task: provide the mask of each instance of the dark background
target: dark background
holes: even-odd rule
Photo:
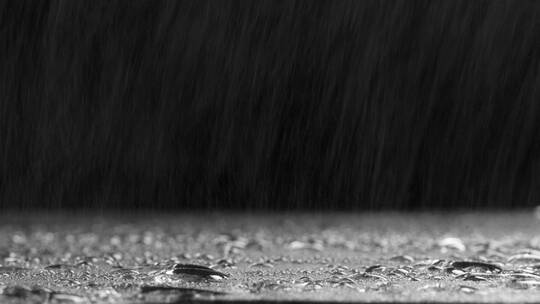
[[[486,208],[535,206],[540,200],[540,126],[539,115],[540,1],[299,1],[0,1],[0,208],[127,208],[259,208],[412,209],[470,207]]]

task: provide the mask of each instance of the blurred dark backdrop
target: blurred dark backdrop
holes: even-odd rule
[[[136,1],[13,1],[0,1],[0,208],[62,207],[205,208],[395,208],[522,207],[535,205],[540,199],[540,132],[539,109],[540,1]]]

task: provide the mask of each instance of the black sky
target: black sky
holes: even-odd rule
[[[109,207],[152,208],[288,208],[389,209],[476,207],[520,207],[536,205],[540,198],[540,136],[539,105],[540,1],[137,1],[0,1],[0,208],[52,208]]]

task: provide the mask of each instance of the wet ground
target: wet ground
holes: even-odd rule
[[[302,300],[362,302],[379,301],[417,302],[421,301],[454,302],[540,302],[540,221],[535,218],[533,211],[506,213],[401,214],[394,213],[356,214],[171,214],[100,215],[94,214],[4,214],[0,216],[0,303],[167,303],[188,300],[202,301],[261,300]]]

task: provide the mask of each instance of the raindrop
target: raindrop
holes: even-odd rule
[[[465,245],[462,241],[461,239],[454,237],[448,237],[443,239],[438,242],[438,246],[440,246],[443,253],[447,252],[450,249],[456,250],[462,252],[466,250],[466,246]]]
[[[414,262],[414,258],[410,256],[406,255],[399,255],[390,258],[390,261],[393,261],[401,263],[410,263]]]
[[[190,281],[196,281],[204,279],[208,279],[221,280],[228,277],[229,275],[212,269],[208,267],[204,266],[197,265],[191,264],[175,264],[171,270],[167,271],[167,274],[173,275],[177,278]]]
[[[500,272],[503,270],[500,266],[490,263],[481,262],[469,261],[457,261],[452,263],[451,262],[451,267],[453,267],[459,269],[465,269],[478,268],[484,270],[490,271],[491,272],[495,271]]]
[[[513,255],[508,258],[508,262],[513,263],[536,263],[540,262],[540,254],[533,254],[526,253],[522,254],[519,254]]]

